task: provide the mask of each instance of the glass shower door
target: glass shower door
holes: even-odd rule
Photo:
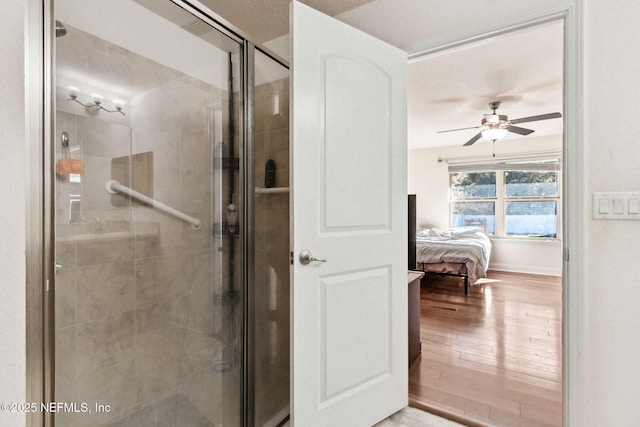
[[[289,70],[261,52],[255,51],[255,97],[253,166],[255,186],[253,211],[255,238],[254,243],[254,281],[249,304],[253,314],[253,390],[254,426],[277,427],[289,418],[290,320],[290,308],[289,216]]]
[[[55,256],[59,271],[55,280],[55,401],[76,404],[54,415],[58,426],[143,425],[199,426],[240,425],[242,394],[242,290],[241,231],[238,212],[242,212],[241,151],[241,45],[170,1],[114,0],[107,2],[87,2],[80,0],[55,0],[56,37],[55,198]]]

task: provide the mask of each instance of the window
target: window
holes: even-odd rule
[[[451,196],[452,202],[451,207],[453,227],[471,226],[478,226],[482,228],[490,234],[495,234],[495,211],[496,189],[496,171],[489,172],[466,172],[456,173],[451,175]]]
[[[505,235],[515,237],[529,237],[556,238],[558,230],[558,201],[557,172],[553,171],[548,172],[522,171],[504,171],[505,191]]]
[[[449,166],[450,178],[450,218],[452,227],[480,227],[489,234],[499,237],[538,238],[558,238],[560,219],[559,169],[560,164],[558,159],[551,160],[518,162],[514,161],[488,164],[460,165]]]

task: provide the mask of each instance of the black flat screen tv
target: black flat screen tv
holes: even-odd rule
[[[416,195],[411,193],[408,197],[408,270],[413,270],[417,269],[416,258]]]

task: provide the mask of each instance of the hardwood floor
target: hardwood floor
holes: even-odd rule
[[[409,373],[409,390],[410,404],[473,425],[510,426],[562,426],[562,282],[560,277],[533,275],[490,271],[484,284],[470,287],[469,295],[464,297],[463,282],[460,278],[427,275],[421,281],[421,355],[413,364]]]

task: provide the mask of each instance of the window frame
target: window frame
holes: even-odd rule
[[[491,239],[502,239],[536,241],[560,241],[562,234],[562,217],[563,213],[561,159],[556,157],[552,158],[501,161],[494,163],[457,164],[449,165],[449,216],[448,220],[449,226],[453,227],[454,204],[460,202],[494,202],[494,212],[495,218],[494,233],[487,233]],[[556,205],[556,237],[546,236],[542,237],[519,235],[506,235],[506,207],[508,202],[542,202],[545,201],[554,201]],[[556,173],[557,196],[515,196],[507,197],[506,192],[506,174],[509,171],[547,172],[552,171]],[[494,172],[496,176],[496,194],[494,198],[489,197],[461,198],[453,199],[453,176],[457,173],[471,173],[474,172]]]

